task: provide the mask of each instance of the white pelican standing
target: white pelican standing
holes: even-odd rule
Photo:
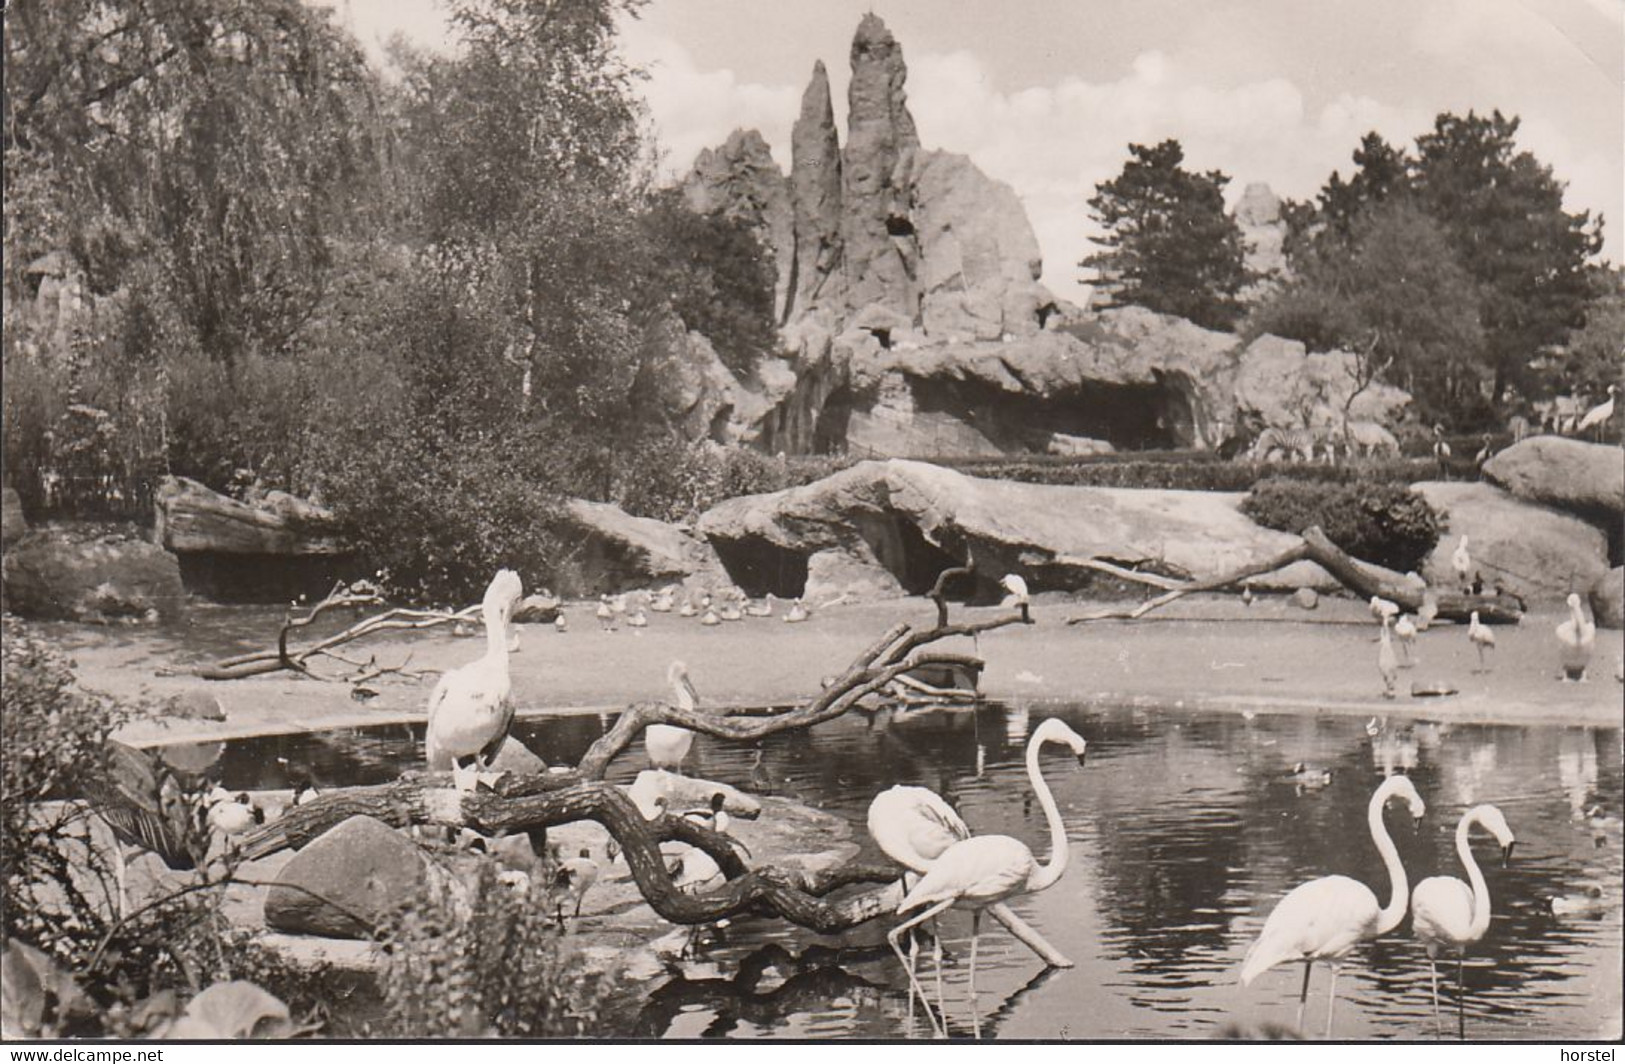
[[[1472,577],[1472,563],[1468,548],[1468,537],[1465,533],[1460,536],[1459,542],[1452,554],[1451,559],[1452,568],[1460,584],[1465,588],[1470,588]]]
[[[458,790],[470,790],[476,785],[481,761],[487,769],[507,738],[515,710],[510,700],[509,653],[505,637],[507,619],[523,594],[520,576],[505,568],[498,573],[486,591],[482,606],[488,646],[485,654],[478,660],[443,674],[430,696],[425,749],[430,770],[451,769]],[[464,761],[472,761],[474,772],[465,774]]]
[[[1613,415],[1615,407],[1615,397],[1618,389],[1616,385],[1610,384],[1607,389],[1607,399],[1592,409],[1581,419],[1576,428],[1576,434],[1583,434],[1588,428],[1597,427],[1599,442],[1602,435],[1603,430]]]
[[[1412,667],[1415,663],[1415,643],[1418,632],[1418,626],[1409,614],[1401,614],[1395,622],[1393,631],[1398,640],[1401,660],[1400,667],[1405,668]]]
[[[1580,597],[1573,592],[1566,597],[1571,617],[1556,627],[1556,634],[1562,647],[1563,681],[1584,681],[1593,654],[1596,634],[1596,625],[1587,619],[1581,605]]]
[[[1008,593],[1006,598],[1001,602],[1001,607],[1008,608],[1030,604],[1030,597],[1028,587],[1024,579],[1018,574],[1005,574],[1000,581],[1000,587]]]
[[[1045,719],[1034,731],[1027,746],[1026,759],[1029,778],[1045,813],[1050,832],[1051,856],[1047,864],[1040,864],[1026,844],[1008,835],[976,836],[954,843],[931,864],[921,879],[905,896],[897,911],[899,915],[921,910],[887,933],[888,941],[906,969],[909,962],[898,941],[902,934],[919,924],[934,919],[951,907],[969,909],[973,915],[969,975],[974,1034],[979,1038],[980,1024],[976,1007],[975,968],[981,910],[1016,895],[1041,891],[1057,883],[1066,870],[1070,855],[1065,823],[1039,769],[1039,748],[1047,742],[1065,743],[1083,764],[1088,743],[1058,718]],[[923,1002],[927,1000],[912,969],[907,971],[911,988]],[[946,1033],[927,1002],[926,1009],[938,1034]]]
[[[643,736],[646,752],[653,767],[681,773],[682,764],[690,751],[694,738],[694,732],[686,728],[660,723],[648,725]],[[673,690],[675,707],[686,712],[694,712],[697,704],[697,695],[683,661],[672,661],[668,669],[667,679]]]
[[[1384,615],[1381,620],[1380,643],[1378,657],[1378,666],[1384,682],[1383,698],[1391,699],[1395,698],[1395,688],[1398,672],[1398,663],[1390,637],[1388,616]]]
[[[1383,908],[1369,887],[1348,877],[1336,875],[1314,879],[1293,889],[1274,907],[1260,935],[1247,952],[1239,977],[1244,987],[1268,969],[1284,963],[1302,962],[1304,970],[1297,1024],[1300,1030],[1312,967],[1316,960],[1327,963],[1331,973],[1328,997],[1327,1036],[1331,1031],[1336,979],[1340,961],[1359,942],[1386,934],[1402,922],[1407,908],[1408,881],[1396,849],[1383,822],[1385,804],[1394,797],[1406,798],[1413,817],[1420,819],[1426,806],[1409,777],[1397,774],[1386,779],[1375,791],[1368,806],[1368,826],[1392,882],[1390,903]]]
[[[1492,630],[1480,622],[1478,611],[1472,611],[1470,615],[1470,622],[1468,635],[1478,654],[1480,662],[1480,668],[1475,671],[1482,672],[1489,670],[1484,656],[1486,649],[1493,649],[1496,644],[1495,636]]]
[[[1472,854],[1469,838],[1471,826],[1476,823],[1494,833],[1502,849],[1503,864],[1510,860],[1515,838],[1498,808],[1484,803],[1469,809],[1458,824],[1455,835],[1456,851],[1468,874],[1471,887],[1457,878],[1445,876],[1430,877],[1418,883],[1412,896],[1413,932],[1426,948],[1430,964],[1436,1035],[1439,1027],[1438,981],[1436,959],[1441,952],[1455,953],[1458,961],[1458,1030],[1464,1040],[1464,955],[1467,948],[1482,938],[1491,923],[1491,901],[1485,879]]]

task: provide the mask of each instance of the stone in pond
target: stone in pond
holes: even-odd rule
[[[1411,689],[1411,695],[1418,698],[1429,697],[1443,697],[1458,694],[1458,689],[1450,684],[1442,682],[1413,682]]]
[[[1291,605],[1307,610],[1317,609],[1318,603],[1318,594],[1314,589],[1305,587],[1296,590],[1289,599]]]
[[[266,896],[264,911],[266,925],[273,930],[338,938],[369,938],[403,903],[426,896],[431,890],[427,870],[415,844],[404,835],[373,817],[358,815],[346,819],[299,851],[283,868]]]

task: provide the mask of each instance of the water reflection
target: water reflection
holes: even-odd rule
[[[1043,825],[1030,806],[1021,753],[1032,725],[1058,715],[1090,740],[1088,767],[1049,774],[1072,848],[1072,868],[1054,889],[1015,901],[1013,908],[1078,966],[1042,977],[1030,953],[998,929],[985,929],[977,967],[984,1035],[1092,1038],[1212,1037],[1233,1022],[1253,1029],[1294,1019],[1298,973],[1278,969],[1243,992],[1235,983],[1240,959],[1274,903],[1292,886],[1319,875],[1348,874],[1386,896],[1389,885],[1365,825],[1366,802],[1381,778],[1402,770],[1412,777],[1430,807],[1420,828],[1397,816],[1389,826],[1410,878],[1463,874],[1453,848],[1454,824],[1468,806],[1490,800],[1502,809],[1520,841],[1512,867],[1484,869],[1495,906],[1490,931],[1467,956],[1465,1013],[1469,1037],[1524,1039],[1619,1036],[1623,776],[1620,729],[1441,724],[1398,716],[1376,722],[1303,713],[1198,714],[1132,709],[1101,711],[1036,705],[853,715],[804,733],[770,738],[755,748],[698,739],[691,770],[746,788],[791,794],[849,819],[869,858],[880,857],[863,835],[863,814],[874,793],[897,782],[933,788],[958,808],[975,832],[1012,834],[1047,855]],[[872,925],[839,940],[818,939],[774,921],[738,928],[719,960],[731,964],[767,946],[778,948],[762,977],[670,982],[644,1004],[634,1035],[900,1038],[929,1031],[920,1015],[909,1026],[906,981]],[[1337,1037],[1431,1039],[1432,1009],[1426,960],[1407,924],[1353,955],[1338,982]],[[420,726],[233,743],[221,760],[231,788],[284,786],[277,754],[328,782],[382,782],[422,757]],[[594,715],[523,723],[520,736],[555,763],[576,759],[614,720]],[[947,968],[951,1019],[968,1028],[964,965]],[[969,916],[954,913],[943,922],[949,951],[962,955],[969,937]],[[1329,783],[1307,787],[1293,781],[1299,763],[1331,770]],[[613,765],[611,778],[628,782],[644,765],[634,750]],[[1441,980],[1441,1004],[1455,1009],[1454,980]]]

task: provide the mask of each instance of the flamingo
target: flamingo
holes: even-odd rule
[[[1390,637],[1388,616],[1384,615],[1381,622],[1380,642],[1378,657],[1378,667],[1384,682],[1383,698],[1391,699],[1395,698],[1395,687],[1398,671],[1398,663]]]
[[[1458,544],[1451,556],[1452,567],[1460,584],[1465,588],[1470,588],[1472,570],[1472,563],[1468,548],[1468,536],[1464,532],[1461,536]]]
[[[1596,634],[1596,624],[1587,620],[1578,595],[1571,592],[1566,598],[1571,617],[1557,626],[1556,633],[1562,648],[1563,681],[1584,681],[1593,654]]]
[[[1421,607],[1417,610],[1417,631],[1426,631],[1438,614],[1438,602],[1436,594],[1430,590],[1425,590]]]
[[[783,617],[784,623],[798,623],[806,621],[811,616],[800,598],[796,598]]]
[[[1373,595],[1370,601],[1369,607],[1372,615],[1381,621],[1385,622],[1397,617],[1400,611],[1398,605],[1389,600]]]
[[[1029,778],[1045,813],[1051,836],[1051,856],[1048,864],[1040,864],[1026,844],[1008,835],[975,836],[954,843],[931,863],[920,880],[904,897],[897,910],[900,916],[919,910],[887,933],[888,941],[907,971],[911,988],[924,1003],[927,999],[898,942],[902,934],[920,924],[932,920],[952,906],[972,911],[972,928],[969,977],[974,1032],[979,1038],[980,1024],[975,1008],[975,968],[981,911],[1019,894],[1035,893],[1049,888],[1063,876],[1070,858],[1065,825],[1053,797],[1039,770],[1040,746],[1051,741],[1069,746],[1082,765],[1088,743],[1061,720],[1052,717],[1035,728],[1025,752]],[[938,1035],[946,1033],[927,1003],[926,1010]]]
[[[1401,660],[1400,667],[1412,667],[1415,663],[1415,652],[1414,647],[1419,628],[1410,614],[1402,614],[1394,623],[1393,631],[1398,640]]]
[[[1491,901],[1485,879],[1472,854],[1469,838],[1470,829],[1476,823],[1495,835],[1502,849],[1503,866],[1510,858],[1516,841],[1500,810],[1493,805],[1483,804],[1469,809],[1458,824],[1454,837],[1457,853],[1468,874],[1471,887],[1454,877],[1442,876],[1428,877],[1417,884],[1412,895],[1413,931],[1426,947],[1430,965],[1436,1034],[1439,1027],[1437,957],[1442,952],[1454,953],[1458,961],[1458,1032],[1464,1040],[1464,955],[1467,948],[1482,938],[1490,925]]]
[[[1615,397],[1618,390],[1616,385],[1610,384],[1607,389],[1607,399],[1592,409],[1581,419],[1576,428],[1576,434],[1583,434],[1588,428],[1597,427],[1597,435],[1600,443],[1602,432],[1613,415],[1615,407]]]
[[[1385,864],[1393,888],[1388,906],[1379,908],[1377,898],[1367,886],[1347,877],[1336,875],[1314,879],[1293,889],[1274,907],[1260,935],[1246,953],[1239,979],[1245,987],[1264,972],[1282,963],[1303,962],[1304,972],[1298,1016],[1300,1029],[1313,963],[1326,962],[1331,971],[1326,1032],[1330,1035],[1339,963],[1358,942],[1383,935],[1397,927],[1406,913],[1408,881],[1396,849],[1383,822],[1383,811],[1390,798],[1406,798],[1414,818],[1421,819],[1426,806],[1408,776],[1396,775],[1387,778],[1375,791],[1368,806],[1368,827]]]
[[[476,661],[445,673],[430,694],[425,748],[428,765],[433,771],[450,767],[457,790],[472,790],[479,781],[478,768],[482,760],[487,770],[507,737],[515,711],[510,699],[509,654],[504,636],[507,618],[522,595],[522,583],[517,573],[504,568],[494,577],[481,604],[488,643],[486,653]],[[474,762],[474,774],[465,775],[464,760]]]
[[[657,723],[646,727],[644,738],[646,752],[653,767],[681,773],[682,764],[693,745],[694,732],[686,728]],[[685,712],[694,712],[697,704],[697,694],[690,680],[685,663],[673,660],[668,669],[667,679],[673,690],[675,707]]]
[[[1496,644],[1495,636],[1492,630],[1480,622],[1478,611],[1472,611],[1470,615],[1470,622],[1468,635],[1478,654],[1480,662],[1480,668],[1475,671],[1482,672],[1487,671],[1488,667],[1485,658],[1485,649],[1493,649]]]
[[[953,807],[933,791],[919,787],[896,785],[874,797],[868,809],[867,826],[869,834],[888,857],[908,870],[902,879],[905,895],[922,873],[953,844],[971,838],[969,828]],[[941,960],[941,946],[936,921],[932,921],[938,1009],[945,1013]],[[913,971],[918,948],[915,937],[910,934],[908,966]]]

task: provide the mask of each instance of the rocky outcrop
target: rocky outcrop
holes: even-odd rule
[[[346,554],[351,549],[335,534],[333,514],[321,507],[283,492],[271,492],[255,507],[220,494],[189,478],[166,476],[155,491],[155,541],[171,552],[297,556]]]
[[[989,596],[1000,573],[1021,573],[1035,590],[1080,588],[1098,580],[1099,573],[1075,563],[1075,559],[1103,559],[1171,574],[1206,577],[1289,550],[1298,537],[1259,528],[1239,512],[1240,494],[1093,488],[1027,484],[974,478],[930,464],[896,460],[865,462],[813,484],[775,493],[730,499],[704,514],[698,528],[718,549],[739,584],[752,591],[750,576],[733,562],[755,554],[804,557],[824,569],[857,574],[846,583],[852,597],[925,591],[943,567],[974,561]],[[1289,587],[1326,583],[1317,566],[1303,565],[1283,573],[1279,584]]]
[[[28,530],[28,524],[22,508],[20,496],[14,488],[7,486],[0,489],[0,550],[8,549],[23,537]]]
[[[1591,587],[1588,597],[1594,620],[1599,626],[1616,630],[1625,628],[1625,567],[1616,566],[1601,578]]]
[[[1486,586],[1499,586],[1532,602],[1560,600],[1572,591],[1584,592],[1609,570],[1606,539],[1600,530],[1574,516],[1516,498],[1489,483],[1423,482],[1412,486],[1446,516],[1446,528],[1437,547],[1426,560],[1420,573],[1431,586],[1453,586],[1457,583],[1450,559],[1463,533],[1469,537],[1469,555]]]
[[[719,560],[710,546],[666,522],[630,515],[613,504],[574,499],[567,502],[565,514],[581,533],[578,550],[561,570],[562,592],[577,594],[612,593],[677,582],[695,581],[704,586],[720,586],[726,583]]]
[[[358,815],[343,821],[303,848],[281,870],[263,902],[266,927],[286,932],[341,938],[367,938],[383,927],[404,903],[424,896],[430,886],[426,864],[412,841],[375,818]]]
[[[771,154],[770,148],[757,130],[735,130],[719,148],[702,150],[682,188],[688,208],[700,214],[716,214],[746,223],[756,231],[760,240],[773,251],[776,267],[775,320],[784,321],[795,264],[795,222],[790,186]]]
[[[793,212],[794,268],[794,298],[788,314],[806,314],[818,305],[844,308],[845,298],[841,248],[842,206],[842,162],[826,70],[821,60],[816,62],[792,132],[792,165],[790,181]]]
[[[1247,185],[1234,211],[1234,218],[1241,230],[1244,242],[1246,267],[1262,277],[1279,276],[1286,268],[1284,245],[1287,227],[1282,214],[1282,202],[1266,182],[1254,182]],[[1242,295],[1244,302],[1255,302],[1274,286],[1267,281],[1249,287]]]
[[[5,607],[25,617],[93,622],[175,620],[183,613],[185,596],[176,556],[131,534],[44,527],[30,533],[5,554],[3,565]]]
[[[1625,455],[1619,446],[1593,443],[1553,436],[1537,436],[1520,441],[1491,457],[1482,468],[1485,478],[1518,498],[1554,507],[1596,523],[1617,537],[1625,516]]]
[[[1287,428],[1309,425],[1342,428],[1344,405],[1356,388],[1357,359],[1353,353],[1340,351],[1313,354],[1301,343],[1265,334],[1240,353],[1233,380],[1234,405],[1230,413],[1233,422]],[[1409,393],[1382,382],[1373,382],[1353,398],[1348,410],[1349,421],[1364,421],[1380,425],[1393,423],[1410,400]]]
[[[918,248],[914,241],[906,191],[902,181],[909,155],[920,142],[903,92],[907,74],[900,46],[880,19],[871,12],[862,19],[850,47],[851,77],[848,90],[848,136],[843,158],[843,249],[849,306],[859,310],[874,303],[912,319],[917,307]]]

